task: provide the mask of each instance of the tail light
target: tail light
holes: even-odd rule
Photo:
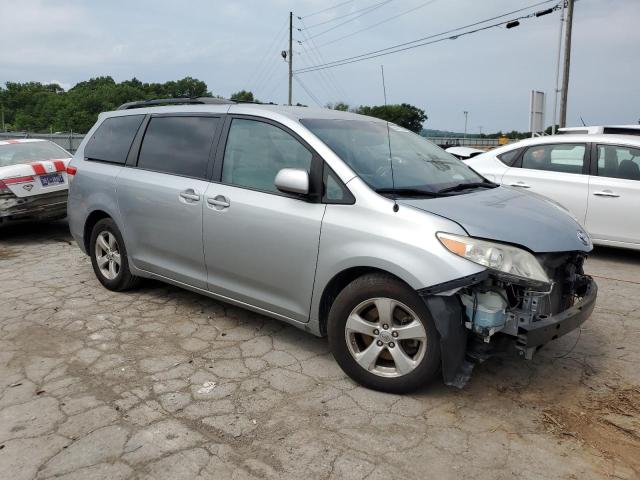
[[[33,182],[35,178],[32,176],[24,176],[20,177],[16,177],[8,178],[0,180],[0,192],[3,196],[10,195],[14,195],[9,188],[9,184],[10,185]]]
[[[68,178],[69,182],[73,180],[74,177],[77,172],[77,168],[76,167],[68,166],[66,167],[66,171]]]

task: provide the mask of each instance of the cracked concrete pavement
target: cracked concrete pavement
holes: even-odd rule
[[[327,342],[271,319],[154,281],[130,293],[110,293],[96,281],[88,259],[75,245],[64,222],[13,227],[0,232],[0,478],[16,480],[57,478],[70,479],[338,478],[343,479],[416,478],[532,479],[639,478],[640,474],[640,294],[640,253],[600,249],[588,260],[587,272],[596,275],[601,294],[594,315],[582,328],[542,349],[530,363],[515,358],[493,359],[477,367],[469,386],[460,391],[436,384],[411,395],[399,396],[364,390],[345,377],[328,352]]]

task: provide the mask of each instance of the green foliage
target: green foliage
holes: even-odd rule
[[[35,132],[62,131],[87,132],[95,122],[99,112],[113,110],[125,102],[159,98],[193,97],[212,96],[204,82],[187,76],[180,80],[161,83],[144,83],[135,78],[117,83],[109,76],[95,78],[77,84],[66,93],[58,84],[43,84],[36,82],[19,83],[7,81],[5,89],[0,86],[0,102],[4,107],[5,123],[10,125],[15,130],[23,130]]]
[[[260,103],[259,101],[255,99],[253,94],[251,91],[241,90],[241,91],[234,93],[230,96],[230,100],[232,100],[238,102],[255,102]]]
[[[401,104],[374,106],[360,106],[355,112],[361,114],[371,116],[392,122],[414,132],[418,133],[422,130],[422,126],[428,117],[423,110],[410,104],[403,103]]]
[[[329,103],[325,105],[325,108],[341,111],[350,111],[350,106],[347,104],[343,102],[339,101],[340,102],[333,103]]]

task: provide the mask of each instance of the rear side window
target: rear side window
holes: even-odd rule
[[[206,178],[207,166],[219,118],[198,116],[177,116],[175,117],[156,117],[151,119],[146,130],[142,143],[137,164],[139,168],[177,175],[198,178]]]
[[[112,163],[124,164],[133,140],[141,124],[144,117],[143,115],[130,115],[105,119],[92,136],[85,147],[84,154],[87,159]]]
[[[562,144],[540,145],[529,147],[524,153],[522,160],[522,168],[555,172],[579,174],[583,173],[584,160],[586,148],[586,144],[572,144],[564,143]]]
[[[640,149],[622,146],[608,145],[598,145],[598,155],[597,176],[635,180],[640,181]]]
[[[508,166],[513,166],[514,161],[515,161],[521,151],[521,149],[513,149],[515,150],[508,151],[504,153],[497,155],[498,159],[503,163]]]

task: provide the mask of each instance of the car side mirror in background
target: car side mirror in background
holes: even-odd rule
[[[309,193],[309,175],[307,171],[300,169],[283,168],[279,171],[275,178],[274,184],[278,190],[284,193],[290,193],[306,195]]]

